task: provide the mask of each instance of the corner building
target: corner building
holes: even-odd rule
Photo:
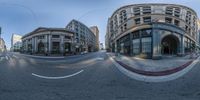
[[[199,45],[198,41],[199,37],[197,33],[198,33],[197,18],[198,18],[196,12],[190,8],[182,5],[170,4],[135,4],[131,5],[124,6],[116,10],[108,20],[106,37],[107,37],[107,44],[113,53],[114,52],[132,56],[138,56],[144,58],[160,59],[164,55],[176,55],[181,56],[191,52],[195,51],[195,47]]]
[[[73,38],[74,34],[75,33],[64,28],[50,28],[40,27],[22,37],[23,51],[24,53],[39,54],[64,54],[69,55],[74,53]]]

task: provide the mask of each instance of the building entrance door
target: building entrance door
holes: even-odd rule
[[[167,55],[176,55],[178,52],[178,44],[179,46],[178,38],[172,35],[167,35],[169,36],[164,37],[161,43],[162,45],[161,50],[162,48],[162,54]]]
[[[38,52],[39,54],[43,54],[45,51],[45,47],[44,43],[40,42],[38,44]]]
[[[52,45],[52,53],[55,54],[59,54],[60,52],[60,42],[53,42]]]

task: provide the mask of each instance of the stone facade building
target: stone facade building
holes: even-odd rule
[[[54,54],[72,54],[74,50],[73,51],[74,47],[73,45],[74,41],[73,40],[74,32],[68,30],[64,28],[50,28],[40,27],[22,37],[23,47],[23,52],[35,54],[47,54],[45,55]]]
[[[99,30],[97,26],[93,26],[89,28],[91,29],[91,31],[95,34],[96,40],[96,47],[95,51],[98,51],[100,49],[100,45],[99,41],[100,43],[99,38]]]
[[[5,50],[6,52],[6,47],[4,39],[0,37],[0,53],[4,52]]]
[[[170,4],[160,4],[154,3],[156,4],[136,4],[124,6],[116,10],[108,20],[106,38],[106,48],[109,48],[113,52],[121,53],[126,55],[137,56],[147,58],[160,59],[164,55],[184,55],[195,50],[195,49],[199,44],[199,38],[197,22],[198,18],[196,12],[190,8],[182,5]]]
[[[73,21],[70,21],[68,25],[67,24],[66,29],[71,30],[75,32],[74,37],[75,41],[76,45],[75,43],[76,47],[75,45],[76,49],[75,52],[79,53],[86,52],[91,52],[95,51],[96,45],[96,38],[94,34],[87,26],[80,22],[76,20],[71,20]]]
[[[11,41],[11,47],[10,51],[18,52],[21,51],[22,45],[22,36],[17,34],[12,34]]]

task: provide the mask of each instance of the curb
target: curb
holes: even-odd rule
[[[64,59],[66,57],[61,56],[63,57],[50,57],[38,56],[31,55],[21,54],[17,54],[20,55],[33,58],[44,59]]]
[[[111,61],[115,66],[118,70],[128,77],[135,80],[145,82],[154,82],[152,83],[163,82],[172,81],[177,79],[185,75],[186,74],[193,69],[198,62],[199,62],[200,58],[200,57],[197,57],[197,59],[192,60],[191,64],[190,64],[186,67],[179,71],[178,72],[167,75],[159,76],[149,76],[140,74],[133,72],[130,70],[128,70],[122,66],[117,62],[115,61],[113,57],[112,57],[108,54],[106,54],[110,57],[109,58]]]
[[[146,76],[164,76],[168,75],[173,74],[182,70],[186,68],[194,62],[192,61],[194,61],[199,57],[197,57],[193,60],[189,61],[186,63],[180,66],[173,69],[171,69],[163,71],[156,71],[158,72],[149,71],[139,70],[129,66],[130,65],[125,64],[120,61],[117,61],[115,58],[114,60],[120,65],[127,70],[131,71],[131,72]]]
[[[119,61],[114,60],[117,62],[117,63],[126,69],[132,72],[143,75],[148,76],[162,76],[169,75],[175,73],[184,69],[192,63],[194,61],[190,61],[176,68],[168,70],[155,72],[149,71],[139,70],[129,66]]]

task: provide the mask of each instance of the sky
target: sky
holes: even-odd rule
[[[79,20],[81,22],[88,26],[88,27],[93,26],[98,26],[100,33],[100,42],[104,44],[106,31],[107,21],[108,19],[116,9],[126,5],[144,3],[162,3],[179,4],[187,6],[193,9],[197,12],[198,16],[200,16],[200,0],[0,0],[0,26],[2,29],[2,33],[1,37],[4,38],[7,47],[10,48],[11,42],[11,37],[13,33],[21,35],[24,35],[30,32],[39,27],[54,27],[63,28],[73,19]]]

